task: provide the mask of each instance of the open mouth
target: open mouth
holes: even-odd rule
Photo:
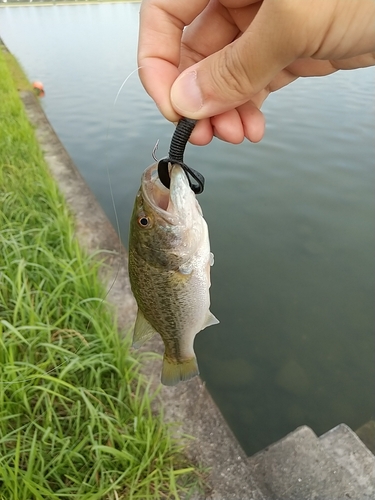
[[[167,222],[173,225],[177,223],[176,214],[171,212],[174,210],[171,201],[171,194],[169,189],[162,184],[159,178],[157,168],[157,164],[154,164],[144,172],[144,177],[142,181],[142,190],[144,198],[152,208],[155,211]]]
[[[171,179],[170,189],[166,188],[159,179],[158,172],[158,168],[157,164],[152,164],[144,173],[142,181],[142,189],[145,201],[168,223],[174,225],[178,224],[181,218],[185,218],[189,211],[190,199],[192,195],[186,175],[182,168],[178,165],[174,165],[170,173]]]
[[[168,208],[170,200],[170,190],[163,186],[158,178],[152,185],[152,192],[153,204],[160,209],[168,212]]]

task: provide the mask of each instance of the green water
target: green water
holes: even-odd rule
[[[373,395],[374,385],[374,258],[374,216],[375,102],[374,85],[375,69],[339,73],[323,79],[301,80],[272,96],[264,107],[267,123],[266,138],[257,146],[247,142],[235,147],[215,140],[207,147],[188,147],[186,162],[206,175],[206,189],[199,199],[209,226],[215,262],[212,272],[212,310],[222,323],[197,335],[196,348],[203,379],[245,450],[251,454],[273,442],[300,425],[307,424],[319,435],[342,421],[356,429],[374,415]],[[123,81],[136,66],[138,4],[0,9],[0,35],[23,65],[31,79],[43,80],[46,90],[44,106],[55,129],[111,220],[115,222],[107,175],[107,165],[112,183],[121,236],[126,245],[129,218],[142,171],[152,162],[151,153],[156,140],[160,140],[158,156],[166,156],[174,126],[163,120],[133,74],[113,106],[114,99]]]

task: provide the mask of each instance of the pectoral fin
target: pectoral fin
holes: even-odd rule
[[[208,314],[206,318],[206,321],[203,327],[202,326],[202,330],[205,329],[205,328],[219,323],[219,320],[209,311],[208,310]]]
[[[155,330],[145,318],[142,312],[138,308],[137,316],[134,328],[132,348],[133,347],[137,349],[143,345],[146,342],[151,339],[156,332]]]
[[[214,264],[214,255],[211,251],[210,253],[210,266],[213,266]]]

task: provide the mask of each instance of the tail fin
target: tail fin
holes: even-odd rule
[[[186,381],[190,379],[199,374],[199,371],[196,358],[195,356],[189,359],[178,362],[177,360],[173,360],[169,358],[164,355],[162,371],[161,380],[162,384],[168,386],[172,386],[176,385],[179,381]]]

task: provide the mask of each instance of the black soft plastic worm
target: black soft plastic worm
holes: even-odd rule
[[[195,126],[197,120],[182,118],[179,121],[171,141],[168,159],[161,159],[158,164],[158,173],[160,180],[165,187],[170,188],[170,180],[168,164],[178,164],[182,167],[186,174],[191,188],[195,194],[199,194],[203,192],[204,188],[205,179],[200,173],[186,165],[183,161],[183,157],[186,145]]]

